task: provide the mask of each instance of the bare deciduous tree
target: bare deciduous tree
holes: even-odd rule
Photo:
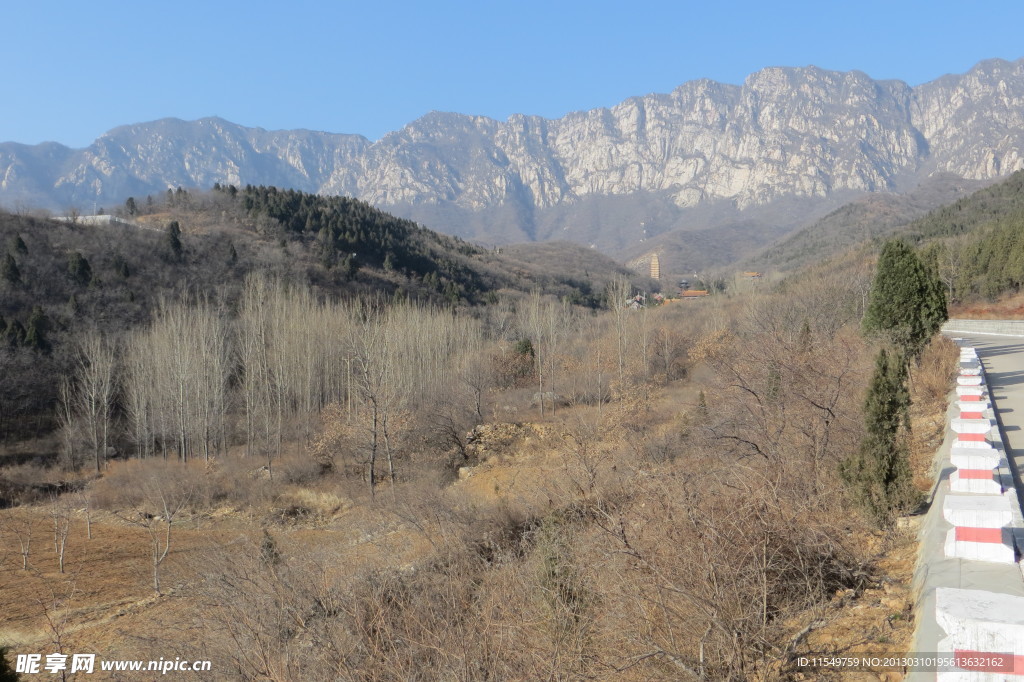
[[[606,303],[612,313],[615,328],[617,349],[618,367],[618,382],[621,386],[625,379],[625,369],[628,344],[628,323],[630,311],[628,307],[629,300],[632,296],[633,289],[631,283],[622,275],[612,280],[606,291]]]
[[[73,506],[69,496],[53,494],[50,497],[50,504],[49,513],[53,524],[54,542],[54,550],[58,559],[59,571],[62,575],[65,571],[65,554],[73,513]]]
[[[47,593],[46,597],[36,596],[36,602],[39,607],[48,632],[49,640],[54,653],[63,654],[65,649],[73,601],[79,594],[77,587],[77,578],[73,576],[58,589],[51,582],[40,578],[43,583],[42,592]],[[67,670],[61,670],[61,680],[67,680]]]
[[[123,491],[123,503],[129,508],[117,515],[124,520],[145,530],[150,540],[150,561],[153,588],[157,595],[161,594],[161,567],[170,552],[172,541],[172,531],[174,524],[184,512],[193,497],[193,489],[189,483],[175,476],[173,462],[159,466],[151,461],[140,468],[136,489]]]
[[[87,539],[92,540],[92,523],[93,501],[93,496],[91,491],[87,489],[83,489],[75,494],[75,500],[82,507],[85,519],[86,527]]]
[[[76,396],[74,400],[79,417],[84,422],[87,439],[92,450],[97,474],[101,471],[108,445],[115,397],[115,363],[116,349],[113,343],[96,330],[85,332],[79,343],[79,352],[74,389]]]
[[[571,325],[571,310],[567,304],[559,303],[544,297],[535,289],[520,310],[519,324],[524,333],[531,341],[535,355],[535,363],[538,381],[538,394],[541,417],[545,414],[544,404],[548,392],[553,396],[551,408],[554,413],[557,397],[555,393],[555,371],[558,345]],[[545,393],[545,377],[548,382],[548,391]]]
[[[22,560],[22,570],[29,570],[29,565],[33,528],[30,518],[10,510],[4,510],[0,516],[0,526],[15,537],[19,546],[19,550]]]

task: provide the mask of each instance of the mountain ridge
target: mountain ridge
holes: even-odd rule
[[[838,72],[814,67],[768,67],[749,75],[740,86],[701,79],[681,84],[670,92],[631,97],[613,106],[574,112],[555,119],[517,113],[504,120],[435,110],[374,141],[359,135],[316,131],[249,128],[212,116],[191,122],[170,118],[116,127],[79,151],[51,142],[36,146],[0,143],[0,202],[60,209],[73,205],[110,204],[179,186],[267,184],[310,192],[353,196],[448,233],[496,242],[566,238],[612,250],[625,251],[658,234],[690,230],[691,208],[722,201],[741,211],[795,198],[818,207],[844,194],[905,190],[934,173],[951,173],[973,181],[1000,177],[1024,166],[1024,61],[984,60],[964,74],[950,74],[914,87],[897,80],[874,80],[860,71]],[[713,229],[716,224],[704,222],[695,229]]]

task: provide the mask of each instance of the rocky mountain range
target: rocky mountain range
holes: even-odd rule
[[[685,83],[672,92],[632,98],[610,108],[571,113],[557,120],[516,114],[505,121],[452,113],[431,113],[374,142],[360,136],[307,131],[265,131],[210,117],[192,122],[170,119],[115,128],[82,150],[51,143],[29,146],[10,142],[0,144],[0,205],[51,208],[109,206],[178,186],[208,188],[215,183],[266,184],[320,193],[352,195],[445,232],[492,242],[568,239],[627,254],[660,235],[719,229],[753,235],[746,241],[762,243],[860,193],[906,190],[939,173],[974,180],[994,179],[1024,167],[1024,61],[988,60],[961,75],[948,75],[914,88],[900,81],[877,81],[860,72],[831,72],[814,67],[762,69],[737,86],[702,80]]]

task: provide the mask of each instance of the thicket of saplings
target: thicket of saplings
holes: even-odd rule
[[[523,245],[499,254],[413,225],[354,200],[261,188],[223,188],[209,192],[169,192],[165,198],[130,201],[118,213],[138,226],[59,222],[0,210],[0,387],[0,448],[18,444],[17,455],[23,461],[48,457],[49,448],[30,449],[24,442],[52,433],[59,376],[70,373],[77,338],[90,328],[114,335],[147,323],[162,300],[177,300],[187,292],[202,292],[214,307],[236,310],[245,278],[252,272],[271,273],[286,280],[308,283],[318,297],[400,297],[447,306],[482,305],[496,302],[502,289],[524,292],[534,289],[598,309],[606,285],[613,277],[629,273],[606,257],[584,247],[565,244]],[[0,506],[7,497],[0,481]]]
[[[629,285],[610,292],[611,311],[595,315],[534,294],[487,307],[478,315],[407,304],[318,301],[306,289],[250,277],[238,311],[217,310],[200,300],[165,304],[147,327],[119,339],[92,334],[81,343],[78,370],[61,389],[60,414],[63,467],[100,473],[86,488],[93,504],[150,521],[150,530],[189,519],[201,529],[210,510],[233,507],[265,528],[241,542],[192,556],[193,570],[178,569],[182,597],[193,599],[203,615],[182,629],[180,650],[218,661],[218,674],[240,679],[476,680],[481,679],[766,679],[785,674],[805,632],[793,616],[824,604],[838,589],[860,589],[870,578],[869,558],[854,537],[868,525],[844,493],[836,471],[863,438],[862,405],[872,355],[858,329],[867,282],[822,274],[792,292],[634,310],[623,307]],[[466,433],[481,423],[543,421],[534,449],[551,461],[538,481],[494,493],[487,503],[462,493],[456,471],[485,463]],[[288,528],[346,523],[329,502],[342,499],[401,522],[428,547],[410,565],[389,565],[386,560],[340,566],[329,542],[311,544]],[[154,550],[154,587],[159,593],[162,556]],[[113,443],[129,461],[110,461]]]

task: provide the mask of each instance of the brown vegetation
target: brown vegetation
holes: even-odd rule
[[[1024,320],[1024,293],[1012,293],[1000,297],[995,301],[976,301],[957,303],[950,307],[950,318],[971,319]]]
[[[237,310],[230,314],[202,302],[167,304],[146,328],[83,348],[79,374],[68,388],[62,439],[68,466],[99,456],[100,476],[69,475],[90,497],[61,496],[76,507],[27,505],[0,512],[0,573],[5,614],[0,634],[17,652],[85,649],[116,658],[209,658],[218,679],[271,680],[793,679],[800,652],[841,652],[849,641],[824,637],[852,600],[886,590],[876,562],[880,552],[906,545],[879,535],[843,493],[836,468],[863,436],[862,402],[872,353],[857,331],[862,290],[824,277],[794,292],[711,299],[700,308],[675,306],[590,316],[540,296],[506,298],[476,314],[370,300],[348,303],[318,300],[307,290],[267,279],[250,278]],[[913,377],[920,406],[930,408],[943,390],[947,347],[927,351]],[[82,397],[93,371],[103,369],[113,347],[118,391],[107,412],[103,390]],[[131,443],[129,461],[111,461],[100,442],[104,427]],[[47,539],[69,519],[65,552],[54,552]]]

